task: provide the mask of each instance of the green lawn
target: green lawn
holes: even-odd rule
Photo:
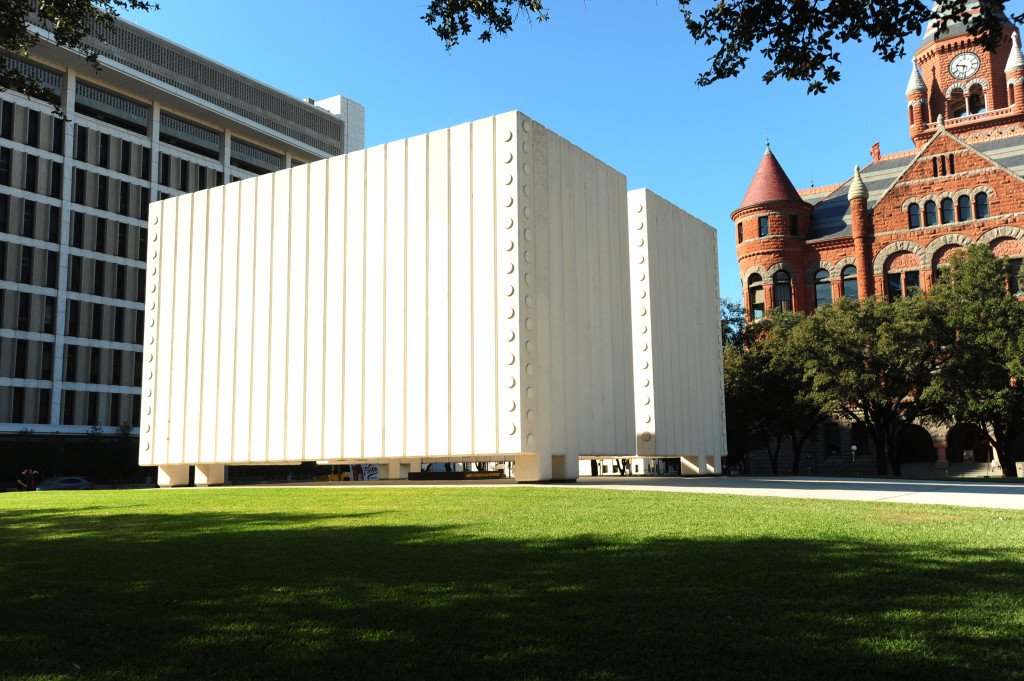
[[[806,678],[823,679],[1024,679],[1024,513],[939,507],[499,485],[492,488],[237,489],[0,494],[0,678],[425,678],[448,679]]]

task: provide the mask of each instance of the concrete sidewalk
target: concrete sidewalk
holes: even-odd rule
[[[1024,483],[904,480],[879,478],[773,477],[736,477],[674,478],[650,478],[610,477],[580,478],[575,487],[601,489],[723,494],[796,498],[951,505],[956,506],[1024,510]]]

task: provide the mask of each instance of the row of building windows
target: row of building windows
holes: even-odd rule
[[[62,198],[63,176],[63,164],[57,161],[53,161],[0,146],[0,185],[49,196],[58,199]]]
[[[30,199],[25,199],[4,194],[0,194],[0,232],[27,237],[59,244],[61,211],[59,206],[43,204]]]
[[[974,196],[972,213],[972,198],[967,195],[960,196],[954,204],[953,199],[948,197],[941,200],[938,204],[933,200],[929,200],[924,203],[923,212],[920,203],[911,203],[908,207],[908,225],[911,230],[923,226],[933,226],[940,223],[945,224],[989,217],[989,198],[987,192],[979,192]]]
[[[43,287],[56,288],[58,283],[59,267],[57,251],[0,241],[0,280],[8,281]]]
[[[61,393],[61,424],[89,426],[120,426],[126,423],[134,427],[139,425],[141,399],[139,395],[66,390]],[[32,388],[0,386],[0,421],[19,424],[50,424],[52,390],[48,388]]]
[[[53,343],[23,339],[5,338],[0,338],[0,377],[47,381],[52,380],[53,370]]]
[[[769,218],[761,215],[758,219],[758,229],[757,234],[758,238],[763,238],[769,236]],[[799,220],[798,215],[788,215],[789,225],[789,232],[790,236],[799,236]],[[741,244],[744,240],[744,230],[742,222],[738,222],[736,226],[737,230],[737,242]]]
[[[67,307],[65,332],[67,336],[105,341],[138,344],[142,343],[144,323],[144,312],[140,310],[133,310],[122,307],[75,300],[67,300]]]
[[[889,272],[885,274],[886,295],[889,300],[913,296],[921,287],[920,274],[919,270],[905,270],[898,272]],[[790,274],[784,270],[779,270],[772,276],[773,294],[773,308],[790,312],[793,308],[792,282]],[[762,317],[765,312],[765,297],[763,277],[755,273],[748,278],[748,307],[755,319]],[[819,269],[814,276],[815,307],[831,304],[833,300],[833,289],[830,272],[825,269]],[[1024,291],[1024,259],[1016,258],[1008,260],[1008,291],[1016,296]],[[858,299],[857,271],[855,266],[847,265],[840,272],[840,295],[854,300]]]
[[[0,289],[0,328],[29,332],[51,334],[55,332],[56,309],[56,297],[4,289]]]
[[[146,228],[119,222],[108,221],[106,218],[72,212],[71,247],[142,261],[146,260],[146,237],[148,233]]]
[[[69,257],[67,290],[74,292],[143,303],[145,296],[145,269],[73,255]]]
[[[70,344],[65,346],[64,369],[64,381],[69,382],[126,386],[141,384],[142,352],[137,352],[82,346]]]
[[[144,220],[148,218],[148,208],[150,201],[149,189],[130,182],[87,171],[77,167],[74,172],[72,193],[74,203],[104,211],[114,212],[122,216]]]
[[[15,106],[13,102],[5,101],[0,104],[0,138],[59,154],[63,154],[64,123],[62,119],[28,108]]]

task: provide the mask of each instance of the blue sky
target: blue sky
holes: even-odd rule
[[[514,33],[485,45],[472,38],[449,52],[420,19],[427,0],[161,0],[160,11],[125,15],[138,24],[295,96],[319,99],[341,93],[365,105],[368,147],[517,108],[626,174],[630,188],[647,187],[718,229],[721,291],[725,297],[739,298],[739,277],[730,212],[737,207],[758,164],[768,135],[775,153],[797,188],[847,180],[855,163],[868,164],[870,145],[879,141],[884,154],[909,148],[904,92],[910,70],[910,56],[895,64],[882,63],[865,46],[855,45],[844,51],[843,80],[823,95],[809,96],[803,84],[762,83],[763,64],[755,58],[740,78],[701,89],[693,84],[711,53],[688,36],[674,0],[551,0],[550,22],[518,25]],[[911,38],[909,52],[919,43]]]

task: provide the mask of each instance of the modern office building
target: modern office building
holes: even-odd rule
[[[0,96],[0,433],[97,433],[138,432],[143,364],[143,304],[147,282],[145,267],[149,202],[232,182],[362,148],[364,108],[340,95],[317,102],[295,98],[131,24],[120,21],[106,44],[96,43],[101,69],[97,71],[80,55],[44,40],[29,60],[0,56],[49,86],[53,101],[36,101],[6,90]],[[66,120],[54,114],[54,104],[63,108]]]
[[[718,473],[725,442],[717,266],[713,230],[647,190],[627,193],[624,175],[517,111],[158,202],[149,217],[140,464],[159,467],[161,485],[185,485],[194,466],[196,482],[223,483],[226,466],[303,463],[376,464],[382,478],[402,478],[428,464],[513,462],[518,480],[576,479],[581,460],[673,458],[678,470],[699,474]]]

